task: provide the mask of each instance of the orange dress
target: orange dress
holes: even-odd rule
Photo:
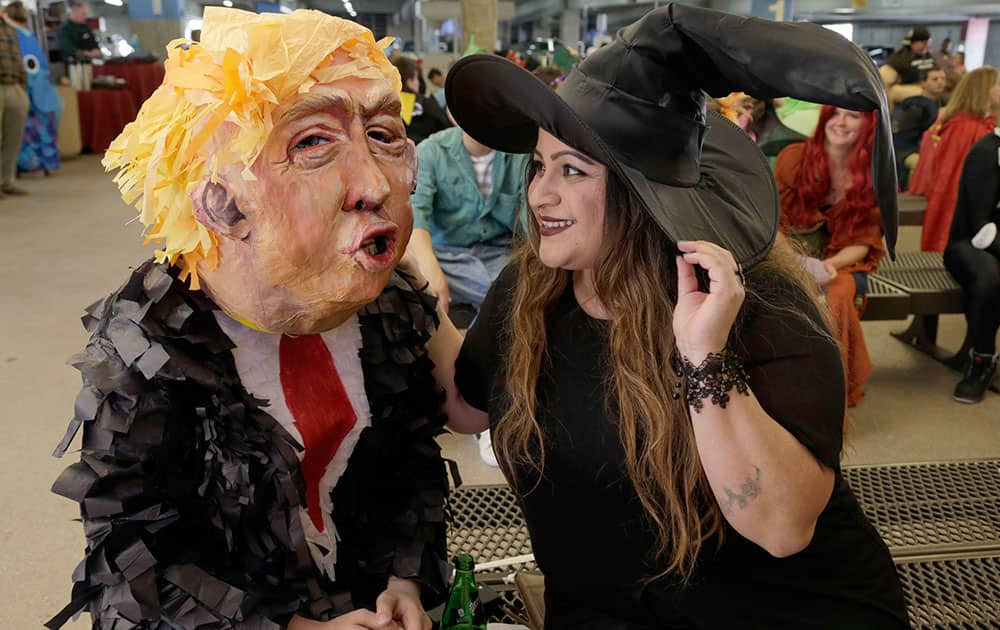
[[[865,259],[839,270],[837,277],[826,287],[825,297],[830,312],[835,334],[839,341],[847,387],[847,404],[854,407],[864,395],[863,386],[870,375],[872,367],[860,323],[861,312],[856,305],[856,285],[853,272],[873,273],[885,252],[883,244],[879,208],[875,204],[861,213],[849,209],[843,200],[823,211],[818,208],[802,208],[796,183],[800,168],[804,143],[788,145],[778,156],[775,175],[781,200],[781,227],[786,234],[802,230],[809,230],[822,223],[827,236],[825,256],[829,258],[850,245],[868,245],[869,252]]]
[[[959,181],[964,161],[972,145],[995,128],[995,120],[993,116],[982,118],[959,112],[943,123],[938,122],[925,132],[921,142],[920,157],[912,177],[909,193],[927,197],[927,207],[924,217],[921,239],[921,251],[943,252],[946,245],[957,198]]]

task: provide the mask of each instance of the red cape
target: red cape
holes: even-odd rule
[[[911,179],[909,193],[924,196],[928,199],[921,239],[921,251],[943,251],[946,246],[957,196],[959,180],[966,155],[974,143],[992,131],[996,120],[991,116],[983,118],[960,112],[943,123],[938,122],[925,132],[922,139],[919,161]]]

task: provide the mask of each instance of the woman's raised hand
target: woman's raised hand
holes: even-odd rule
[[[673,320],[673,327],[677,348],[681,355],[693,364],[698,365],[711,353],[722,351],[726,345],[729,334],[745,298],[742,270],[728,250],[708,241],[682,241],[677,243],[682,255],[677,257],[678,285],[678,297]],[[696,264],[707,271],[709,280],[708,293],[699,290],[695,269]]]

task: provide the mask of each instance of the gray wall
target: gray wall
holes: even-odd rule
[[[131,21],[126,14],[125,16],[104,16],[106,34],[118,34],[127,39],[132,35]]]
[[[854,27],[854,42],[862,46],[881,46],[890,45],[896,47],[900,46],[900,41],[909,29],[909,27],[883,24],[870,24],[856,23]],[[956,46],[960,43],[961,34],[964,22],[957,23],[935,24],[926,25],[932,36],[932,47],[936,51],[944,37],[951,37],[953,43],[952,50],[957,50]],[[1000,20],[992,20],[989,29],[984,63],[996,67],[1000,67]]]
[[[853,41],[860,46],[890,46],[896,48],[900,47],[900,42],[910,29],[908,25],[895,25],[879,23],[872,24],[854,23]],[[956,45],[960,42],[962,30],[964,23],[934,24],[925,24],[931,34],[932,39],[931,44],[933,50],[937,50],[945,37],[950,37],[952,41],[952,50],[956,51]]]
[[[991,22],[988,33],[985,57],[984,62],[985,64],[1000,68],[1000,21],[995,20]]]

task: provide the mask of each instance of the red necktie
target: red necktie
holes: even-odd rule
[[[279,347],[280,379],[287,406],[302,437],[305,454],[301,464],[306,487],[307,512],[318,531],[323,532],[324,526],[319,498],[320,482],[328,466],[344,439],[356,424],[357,416],[338,375],[332,356],[320,334],[292,337],[282,335]]]

